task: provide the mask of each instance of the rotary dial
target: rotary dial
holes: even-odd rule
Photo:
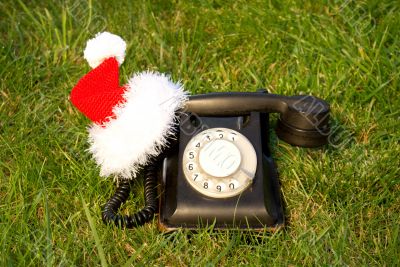
[[[257,160],[256,153],[251,143],[245,136],[234,130],[225,128],[213,128],[201,132],[192,138],[186,146],[183,157],[183,169],[186,179],[193,188],[199,192],[207,196],[217,198],[222,198],[231,197],[239,194],[251,184],[255,174],[257,165]]]

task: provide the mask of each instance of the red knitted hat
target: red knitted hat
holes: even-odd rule
[[[171,133],[171,129],[176,122],[176,111],[183,107],[184,103],[187,99],[187,95],[180,83],[173,83],[168,75],[152,72],[144,72],[133,75],[125,86],[119,86],[119,66],[124,60],[126,44],[120,37],[107,32],[96,34],[94,39],[88,41],[84,54],[85,58],[93,69],[81,79],[73,89],[70,96],[71,102],[86,116],[93,122],[89,130],[89,150],[100,167],[102,176],[114,175],[129,179],[136,176],[141,166],[147,164],[150,158],[159,154],[161,148],[166,145],[166,139]]]

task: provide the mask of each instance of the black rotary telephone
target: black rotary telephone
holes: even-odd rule
[[[253,93],[232,92],[228,93],[214,93],[190,96],[185,108],[180,113],[179,124],[168,148],[145,168],[144,192],[145,196],[145,208],[132,215],[119,215],[118,210],[129,196],[131,183],[127,181],[120,183],[115,193],[104,207],[103,222],[114,223],[119,226],[130,228],[142,225],[152,219],[155,213],[159,212],[159,229],[167,231],[183,228],[196,229],[212,225],[216,229],[246,229],[259,230],[267,228],[278,228],[284,225],[283,205],[281,201],[277,171],[268,146],[269,136],[269,113],[280,113],[276,131],[279,138],[292,145],[304,147],[316,147],[326,144],[329,131],[329,105],[324,101],[316,97],[304,95],[296,96],[281,96],[260,91]]]

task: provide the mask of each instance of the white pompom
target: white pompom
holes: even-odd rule
[[[115,57],[120,66],[123,62],[125,57],[126,45],[125,41],[120,37],[116,35],[112,34],[108,32],[104,32],[96,34],[95,38],[89,40],[84,51],[84,57],[92,68],[96,68],[99,65],[106,59],[111,57]]]

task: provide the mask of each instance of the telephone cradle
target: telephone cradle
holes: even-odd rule
[[[179,114],[179,124],[169,146],[150,164],[145,167],[144,182],[145,208],[131,215],[118,215],[119,207],[129,198],[131,183],[127,181],[121,182],[113,195],[104,208],[102,216],[104,222],[127,228],[137,227],[153,219],[155,213],[159,214],[159,227],[163,232],[184,228],[193,230],[211,226],[215,229],[272,230],[281,228],[285,222],[277,169],[269,150],[269,113],[280,113],[276,129],[277,137],[292,145],[304,147],[316,147],[326,144],[329,131],[329,105],[324,100],[308,95],[292,96],[273,95],[261,91],[252,93],[233,92],[229,93],[214,93],[190,96],[185,108]]]

